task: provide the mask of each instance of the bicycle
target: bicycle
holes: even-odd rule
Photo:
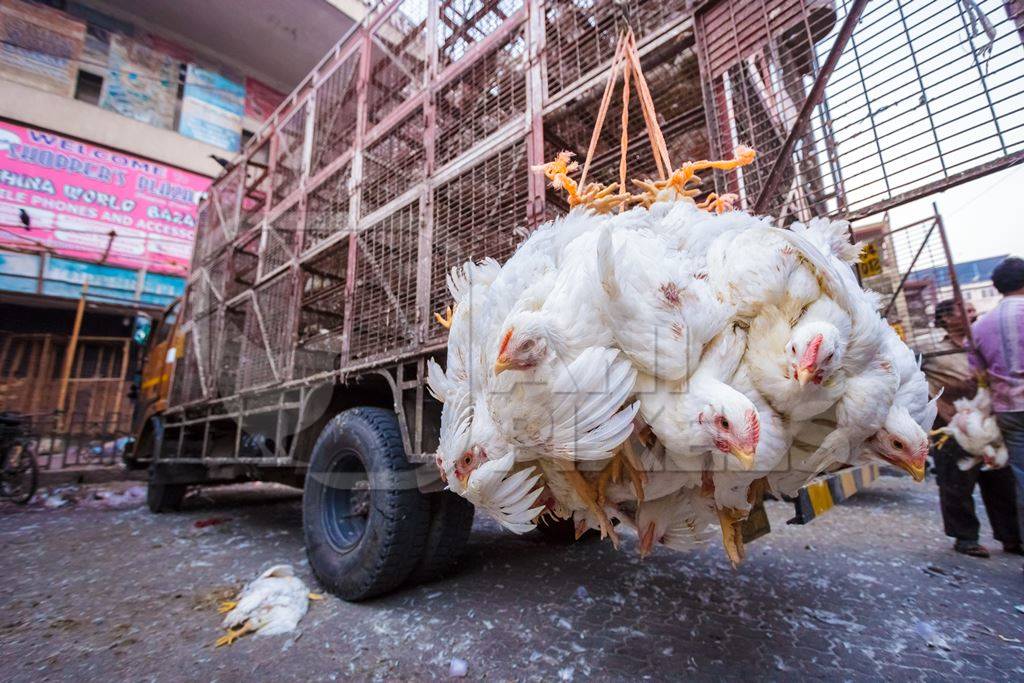
[[[25,432],[23,418],[16,413],[0,413],[0,498],[6,498],[17,504],[24,505],[33,497],[38,485],[38,464],[30,441]]]

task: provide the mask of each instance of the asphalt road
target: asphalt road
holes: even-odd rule
[[[0,656],[6,680],[202,680],[207,681],[424,679],[447,678],[453,658],[466,661],[469,680],[806,679],[1020,679],[1024,674],[1024,586],[1020,559],[996,551],[988,561],[955,555],[941,532],[934,484],[884,477],[867,492],[805,527],[785,526],[789,505],[768,503],[774,533],[749,545],[747,563],[734,572],[717,546],[682,556],[661,548],[642,562],[628,539],[621,553],[598,541],[557,548],[532,537],[514,537],[480,518],[458,575],[363,604],[348,604],[332,597],[313,604],[293,636],[249,637],[220,650],[211,646],[220,633],[216,604],[272,563],[289,562],[315,590],[302,547],[299,498],[292,490],[264,485],[213,490],[189,500],[185,513],[153,516],[142,507],[114,510],[71,505],[58,509],[0,507]],[[212,518],[228,520],[199,529],[195,522]]]

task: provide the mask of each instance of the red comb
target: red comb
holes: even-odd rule
[[[747,422],[746,427],[748,435],[751,435],[751,442],[755,447],[759,443],[760,431],[760,424],[758,415],[755,410],[748,410],[746,415]]]
[[[819,333],[813,337],[808,346],[802,355],[799,362],[799,366],[803,368],[808,368],[813,366],[817,363],[817,358],[823,339],[823,335]]]
[[[513,330],[509,329],[504,335],[501,342],[498,352],[500,356],[507,351],[507,347],[513,334]]]

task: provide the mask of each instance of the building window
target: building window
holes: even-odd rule
[[[103,83],[103,77],[96,74],[81,70],[78,72],[74,98],[94,105],[99,104]]]

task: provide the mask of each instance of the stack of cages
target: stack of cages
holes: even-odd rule
[[[780,180],[760,208],[785,223],[819,214],[867,219],[910,197],[1023,160],[1020,79],[1024,61],[1014,17],[998,2],[887,0],[870,1],[831,75],[820,70],[847,14],[847,3],[824,0],[677,0],[580,3],[576,0],[394,0],[379,4],[331,51],[250,142],[241,161],[217,183],[205,214],[243,177],[231,239],[218,236],[220,214],[202,224],[189,294],[190,347],[202,345],[202,287],[217,256],[227,263],[213,328],[221,331],[218,365],[198,352],[187,354],[175,385],[175,405],[213,398],[244,417],[234,443],[243,444],[248,420],[278,437],[249,450],[281,458],[294,454],[288,434],[309,388],[388,368],[402,391],[422,380],[423,357],[443,349],[447,333],[431,317],[451,302],[444,279],[452,267],[488,256],[504,261],[535,225],[568,209],[531,168],[566,150],[585,157],[614,47],[628,17],[673,164],[704,158],[729,158],[740,143],[756,147],[760,160],[736,174],[707,174],[704,191],[735,192],[742,206],[753,207],[817,76],[829,76],[822,101],[810,111],[809,124],[775,174]],[[589,177],[604,182],[617,181],[621,100],[614,98]],[[635,98],[628,114],[629,177],[641,179],[657,174]],[[417,453],[434,447],[416,437]],[[419,414],[410,432],[424,433]],[[230,241],[226,258],[216,244]]]
[[[438,411],[423,408],[424,356],[444,350],[447,335],[431,315],[451,303],[445,280],[451,269],[473,258],[507,259],[527,233],[549,215],[544,179],[529,169],[565,149],[583,157],[623,10],[609,2],[586,8],[568,0],[491,0],[400,0],[379,5],[317,68],[274,115],[234,167],[243,181],[234,241],[224,253],[217,364],[206,374],[181,366],[172,404],[219,402],[209,421],[235,419],[238,456],[288,457],[302,399],[309,387],[382,368],[391,368],[401,390],[416,395],[417,405],[407,405],[410,432],[419,453],[434,449],[437,426],[422,417]],[[679,158],[707,156],[694,40],[686,0],[660,3],[632,1],[629,8],[663,125]],[[612,174],[617,133],[602,139],[594,174]],[[199,284],[190,287],[186,326],[190,347],[197,344]],[[217,457],[227,436],[215,428],[202,434],[204,458]],[[652,174],[650,158],[636,142],[631,174]],[[198,246],[192,283],[201,279],[210,249]],[[643,123],[637,108],[630,116],[630,132],[639,140]],[[251,444],[253,433],[278,435]],[[208,221],[200,230],[200,244],[212,228]],[[193,375],[207,377],[202,383],[184,381]],[[232,171],[216,182],[217,188],[227,183]],[[556,200],[551,216],[565,210]]]

